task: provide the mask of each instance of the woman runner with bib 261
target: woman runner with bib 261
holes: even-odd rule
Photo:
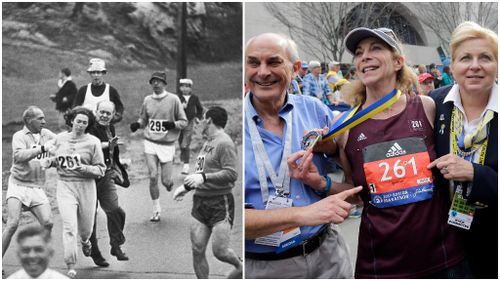
[[[91,243],[89,239],[92,233],[97,197],[95,179],[103,176],[106,169],[101,144],[99,139],[87,133],[94,123],[94,115],[89,109],[82,107],[76,107],[65,115],[67,125],[72,128],[70,132],[63,132],[56,136],[54,157],[48,158],[43,165],[47,168],[53,166],[57,166],[58,179],[57,186],[57,201],[63,224],[63,237],[64,259],[68,269],[67,275],[72,278],[76,277],[77,238],[79,235],[82,246],[82,250],[85,256],[89,256],[91,252]]]
[[[426,166],[435,158],[433,135],[433,125],[435,106],[432,98],[414,95],[412,87],[416,82],[416,76],[406,64],[401,44],[392,30],[387,28],[370,29],[361,27],[351,31],[345,38],[346,49],[354,56],[353,60],[359,79],[342,89],[345,100],[356,107],[341,115],[333,127],[343,120],[347,123],[356,120],[360,121],[332,139],[325,133],[321,150],[330,147],[330,153],[337,151],[347,180],[364,187],[360,194],[364,207],[361,219],[355,277],[360,278],[444,278],[465,276],[468,269],[457,233],[446,223],[448,198],[446,188],[436,186],[431,172]],[[288,161],[292,176],[304,180],[307,184],[317,186],[321,178],[311,161],[310,147],[307,152],[303,151],[290,156]],[[298,164],[300,158],[305,162]]]

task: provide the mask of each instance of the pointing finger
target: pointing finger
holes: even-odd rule
[[[348,197],[353,195],[361,191],[362,190],[362,186],[358,186],[351,189],[346,190],[335,195],[338,198],[342,200],[344,200]]]

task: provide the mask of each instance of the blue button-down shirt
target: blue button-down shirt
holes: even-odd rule
[[[303,77],[303,85],[302,94],[312,96],[320,99],[324,103],[328,105],[330,102],[327,97],[327,96],[331,95],[331,92],[328,81],[324,75],[319,75],[318,81],[312,73],[309,73]]]
[[[253,105],[244,109],[250,111],[253,120],[256,124],[268,155],[276,174],[278,173],[285,143],[286,130],[292,125],[292,153],[301,150],[300,146],[304,131],[331,125],[333,114],[328,108],[317,99],[308,96],[288,94],[285,104],[281,109],[279,113],[280,117],[284,120],[285,124],[281,137],[264,129],[262,120],[258,115]],[[253,149],[246,117],[245,118],[245,203],[252,206],[256,209],[265,209],[265,205],[262,199],[258,173]],[[315,193],[312,189],[301,182],[291,178],[290,187],[290,198],[293,199],[293,206],[306,206],[318,201],[322,198]],[[271,252],[276,251],[274,247],[259,245],[255,244],[253,240],[246,240],[245,245],[246,251],[256,253]],[[321,174],[325,175],[328,163],[327,158],[321,155],[317,154],[313,159]],[[302,238],[306,239],[316,234],[322,226],[302,226],[301,231]],[[268,175],[267,180],[267,184],[270,196],[275,194],[275,189]],[[293,111],[291,124],[287,123],[287,115]],[[245,107],[247,104],[247,100],[252,97],[252,92],[246,95]]]

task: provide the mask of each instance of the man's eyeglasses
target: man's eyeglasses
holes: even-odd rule
[[[104,74],[107,72],[103,71],[89,71],[89,74]]]
[[[191,85],[189,84],[180,84],[180,87],[191,87]]]

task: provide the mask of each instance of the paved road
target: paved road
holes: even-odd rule
[[[99,208],[98,219],[98,237],[100,250],[111,265],[107,268],[100,268],[94,265],[91,259],[84,256],[79,248],[76,269],[78,273],[78,278],[93,279],[122,279],[139,278],[152,279],[156,278],[175,279],[195,278],[192,262],[191,246],[189,236],[189,231],[191,216],[192,194],[187,195],[183,202],[176,202],[171,199],[171,194],[162,188],[160,197],[162,209],[162,215],[160,223],[153,223],[148,220],[152,213],[151,200],[149,194],[147,168],[140,149],[135,151],[125,151],[124,156],[132,159],[131,170],[136,171],[131,178],[131,186],[127,189],[119,188],[120,204],[127,214],[125,233],[127,241],[122,248],[131,259],[127,261],[118,261],[109,254],[109,242],[104,213]],[[55,252],[50,267],[63,273],[67,271],[63,260],[62,237],[62,222],[58,213],[54,217],[53,241]],[[231,237],[231,247],[242,257],[242,211],[241,204],[236,204],[235,223]],[[207,251],[207,255],[210,267],[210,278],[224,279],[233,266],[220,262],[214,258],[209,244]],[[2,261],[3,268],[8,276],[20,267],[16,254],[16,244],[14,236],[11,246]],[[241,182],[242,174],[240,168],[237,186],[233,192],[236,202],[242,202]],[[182,165],[174,165],[174,178],[175,186],[179,185],[183,178],[180,173]],[[129,140],[126,147],[141,147],[142,142],[134,138]],[[53,169],[48,172],[49,183],[53,183],[57,173]],[[241,162],[241,146],[238,146],[239,159]],[[29,221],[33,219],[28,217],[23,219]]]
[[[188,279],[196,278],[193,271],[189,236],[190,214],[192,203],[192,195],[187,195],[183,202],[176,202],[171,199],[171,193],[167,193],[165,189],[161,188],[161,197],[162,213],[161,222],[157,223],[148,222],[152,212],[148,186],[148,172],[142,153],[142,148],[140,140],[132,137],[127,143],[122,153],[123,157],[132,159],[131,168],[131,185],[128,189],[118,188],[120,204],[127,214],[125,233],[127,240],[123,248],[130,258],[130,261],[118,261],[109,254],[109,242],[106,226],[105,216],[100,208],[98,212],[98,238],[101,251],[111,265],[107,268],[100,268],[95,266],[90,258],[84,257],[79,249],[77,265],[78,278],[93,279],[134,279],[138,278],[151,279]],[[53,241],[55,252],[50,267],[63,273],[67,271],[63,260],[62,237],[62,223],[59,215],[56,211],[54,218]],[[340,230],[350,247],[353,264],[356,257],[359,219],[348,219],[340,225]],[[242,204],[236,204],[236,216],[231,238],[231,246],[239,255],[243,257],[242,230]],[[210,278],[223,279],[232,268],[230,265],[217,261],[211,253],[211,244],[208,245],[207,254],[210,267]],[[2,262],[3,268],[8,276],[21,267],[15,254],[16,250],[15,236]],[[56,173],[54,169],[48,171],[49,197],[54,196],[54,184],[57,177]],[[237,187],[233,191],[236,203],[242,201],[242,190],[241,186],[242,174],[240,169]],[[183,178],[180,174],[182,165],[174,165],[174,181],[177,185],[181,183]],[[24,222],[34,221],[32,217],[25,213],[22,218]],[[241,145],[238,150],[241,161]],[[5,203],[5,190],[2,197]]]

